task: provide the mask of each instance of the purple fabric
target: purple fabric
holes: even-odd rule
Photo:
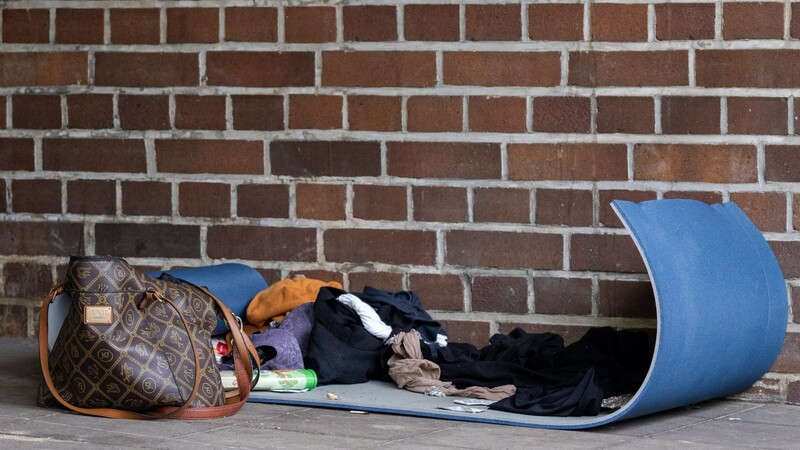
[[[250,336],[251,341],[256,348],[262,348],[265,352],[267,356],[261,365],[261,370],[300,369],[304,369],[303,357],[297,340],[291,332],[278,328],[273,328],[261,333],[255,333]]]
[[[313,302],[308,302],[298,306],[289,312],[279,327],[279,329],[291,332],[296,339],[303,356],[307,354],[309,340],[314,321]]]

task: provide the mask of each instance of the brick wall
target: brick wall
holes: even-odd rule
[[[694,198],[709,202],[736,200],[766,234],[783,266],[792,308],[785,350],[771,372],[743,397],[800,403],[800,142],[799,133],[800,2],[642,1],[358,1],[337,2],[217,1],[5,1],[0,11],[0,334],[35,336],[38,298],[61,277],[69,253],[116,254],[145,269],[238,261],[257,267],[271,282],[296,273],[340,281],[354,291],[369,283],[389,289],[413,288],[457,340],[483,344],[490,334],[520,326],[532,331],[556,330],[571,340],[594,325],[653,329],[655,316],[652,295],[640,256],[608,204],[613,199]]]

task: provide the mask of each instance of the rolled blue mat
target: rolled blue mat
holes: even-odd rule
[[[488,410],[480,414],[460,413],[433,409],[440,401],[451,405],[450,400],[409,393],[382,382],[372,381],[364,385],[337,385],[336,392],[347,401],[329,402],[319,390],[288,396],[267,392],[253,392],[248,401],[266,403],[337,408],[539,428],[570,429],[589,428],[738,393],[747,389],[769,370],[781,350],[788,319],[788,306],[786,284],[780,267],[767,241],[735,203],[709,205],[693,200],[670,199],[637,203],[614,201],[612,205],[626,227],[643,258],[653,287],[657,312],[657,333],[654,355],[646,378],[632,399],[618,410],[594,416],[574,417],[535,416]]]
[[[156,278],[166,273],[174,277],[199,286],[205,286],[227,306],[236,315],[244,319],[247,307],[254,296],[262,290],[266,289],[268,285],[260,273],[247,265],[236,263],[226,263],[226,264],[169,270],[164,272],[147,272],[146,275]],[[219,318],[213,334],[225,333],[228,327]]]

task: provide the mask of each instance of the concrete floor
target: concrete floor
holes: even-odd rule
[[[93,449],[108,448],[196,449],[213,448],[379,448],[394,449],[457,448],[491,449],[536,447],[588,449],[603,448],[691,449],[698,448],[800,448],[800,407],[720,400],[585,431],[562,431],[531,429],[377,414],[352,414],[346,411],[257,404],[248,404],[237,416],[209,421],[162,421],[154,422],[101,419],[35,407],[35,393],[39,378],[39,365],[35,341],[0,337],[0,448],[62,449],[69,448]]]

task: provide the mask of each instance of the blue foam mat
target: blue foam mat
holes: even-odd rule
[[[766,240],[735,203],[710,205],[692,200],[657,200],[638,204],[624,201],[614,201],[612,205],[631,235],[644,260],[654,290],[657,313],[657,329],[654,355],[646,378],[639,390],[625,406],[609,414],[587,417],[544,417],[489,411],[478,414],[458,413],[434,409],[442,402],[452,406],[452,398],[438,399],[404,391],[380,382],[352,385],[325,386],[302,394],[253,393],[248,401],[257,402],[346,409],[539,428],[568,429],[589,428],[741,392],[758,380],[772,365],[781,349],[788,319],[788,305],[786,287],[781,270]],[[344,400],[331,402],[324,396],[327,391],[336,392]]]

